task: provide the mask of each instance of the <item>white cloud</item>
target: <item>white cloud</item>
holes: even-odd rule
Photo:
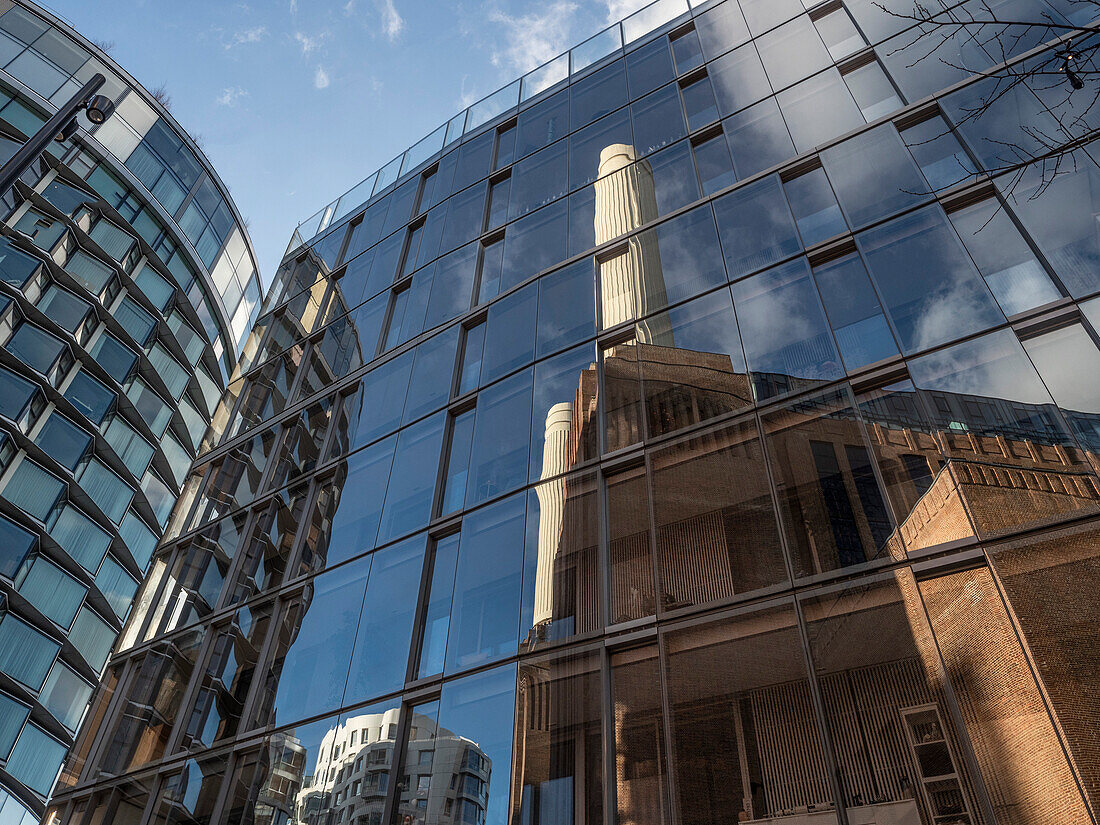
[[[260,42],[267,34],[267,29],[264,25],[255,27],[235,32],[229,42],[224,45],[227,50],[239,45]]]
[[[493,65],[502,65],[514,72],[522,74],[557,56],[568,47],[572,17],[579,5],[571,0],[552,0],[539,11],[520,16],[510,15],[496,9],[490,13],[489,20],[501,26],[504,30],[503,42],[507,44],[503,50],[492,54]]]
[[[248,96],[248,91],[238,86],[225,88],[216,98],[215,101],[218,105],[230,107],[234,106],[243,98]]]
[[[298,11],[298,0],[290,0],[289,5],[289,10],[291,14],[296,14]]]
[[[343,10],[346,15],[351,15],[354,11],[355,4],[355,0],[347,0],[343,7]]]
[[[394,0],[376,0],[382,17],[382,29],[387,38],[392,41],[397,39],[405,28],[405,21],[398,12],[394,4]]]
[[[463,75],[460,87],[460,94],[458,104],[462,110],[476,102],[480,99],[480,95],[473,89],[467,89],[467,85],[468,75]]]
[[[318,89],[324,89],[330,85],[330,79],[328,74],[322,66],[318,65],[316,68],[314,76],[314,87]]]
[[[300,46],[303,55],[307,56],[320,47],[325,40],[327,35],[323,33],[316,36],[310,36],[298,30],[293,37]]]
[[[608,10],[607,17],[607,22],[610,23],[618,22],[627,16],[651,3],[653,0],[603,0]]]

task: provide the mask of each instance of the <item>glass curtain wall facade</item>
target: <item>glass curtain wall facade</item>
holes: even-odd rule
[[[903,22],[862,1],[728,0],[654,5],[652,30],[612,29],[614,45],[586,63],[571,53],[565,78],[466,130],[360,205],[332,208],[320,237],[296,236],[190,475],[46,819],[51,823],[95,824],[638,825],[750,822],[802,825],[1054,825],[1095,823],[1100,777],[1096,583],[1100,575],[1099,182],[1092,146],[1050,187],[1028,170],[1017,185],[981,174],[1006,124],[1044,124],[1044,101],[1030,93],[1000,98],[987,120],[964,120],[984,81],[950,65],[982,71],[1002,59],[960,34],[957,59],[917,61]],[[1079,16],[1084,4],[1016,0],[1012,18]],[[1033,59],[1020,39],[1010,60]]]
[[[109,78],[103,91],[119,106],[114,119],[96,131],[81,115],[81,130],[67,142],[53,145],[0,200],[0,822],[9,825],[37,823],[136,595],[238,355],[233,312],[245,305],[242,327],[258,310],[259,287],[245,235],[216,175],[176,123],[109,58],[55,18],[28,4],[0,3],[0,160],[5,161],[97,70]],[[116,139],[132,121],[143,124],[145,138],[133,137],[131,149],[161,153],[164,183],[154,184],[124,156]],[[253,297],[235,296],[216,287],[219,261],[234,259]],[[209,195],[218,229],[198,228],[191,215]],[[209,230],[219,237],[212,256],[202,234]]]

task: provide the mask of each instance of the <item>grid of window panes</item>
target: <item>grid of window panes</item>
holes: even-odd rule
[[[196,276],[189,258],[200,263],[207,286],[195,286],[194,306],[211,313],[208,302],[215,301],[224,308],[226,330],[209,336],[230,339],[227,353],[219,353],[226,371],[233,369],[236,352],[259,311],[261,289],[248,237],[223,186],[193,141],[141,90],[104,53],[31,2],[5,3],[0,18],[0,72],[37,94],[40,104],[61,105],[97,72],[107,77],[100,91],[115,102],[117,110],[103,125],[93,125],[81,114],[79,123],[128,170],[144,193],[119,210],[132,209],[144,213],[134,226],[157,235],[156,203],[174,224],[175,239],[167,241],[171,248],[159,251],[186,291]],[[3,119],[29,136],[45,121],[35,107],[13,98],[12,92],[0,92]],[[218,315],[212,314],[210,322],[218,325]]]
[[[222,337],[189,267],[179,269],[178,227],[164,225],[110,167],[78,147],[59,147],[72,166],[40,160],[21,178],[24,189],[3,194],[0,268],[0,783],[3,787],[3,822],[39,817],[146,571],[225,382],[219,357],[234,346]],[[12,97],[0,111],[0,148],[6,160],[19,145],[18,132],[6,119],[11,112],[32,112],[39,123],[45,120],[26,98]]]
[[[983,80],[912,108],[905,105],[960,79],[899,53],[908,35],[870,3],[716,2],[491,123],[283,264],[244,368],[225,395],[112,662],[93,725],[65,768],[58,822],[560,823],[897,822],[960,824],[1089,822],[1097,803],[1095,590],[1100,552],[1100,427],[1096,167],[1089,153],[1050,186],[1032,169],[1012,188],[974,173],[995,166],[996,122],[1043,122],[1042,100],[1003,97],[987,121],[964,121]]]

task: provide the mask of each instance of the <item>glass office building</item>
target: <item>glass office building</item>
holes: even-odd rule
[[[1033,61],[1044,46],[1023,36],[995,45],[945,30],[941,59],[919,60],[905,22],[865,0],[660,1],[470,108],[299,226],[170,522],[46,818],[51,824],[722,825],[1061,825],[1095,822],[1100,783],[1097,583],[1100,579],[1100,233],[1100,173],[1090,146],[1051,183],[1036,169],[991,178],[1008,129],[1023,141],[1045,129],[1065,82],[999,95],[985,118],[966,118],[991,82],[971,75],[1004,61]],[[1088,3],[1013,0],[1004,16],[1083,20]]]
[[[154,552],[205,431],[237,360],[238,343],[259,310],[259,285],[247,236],[224,186],[192,141],[146,90],[68,25],[29,3],[0,2],[0,160],[4,161],[97,71],[108,79],[102,91],[117,103],[117,113],[98,129],[80,115],[80,132],[64,143],[55,143],[0,200],[0,823],[37,823]]]

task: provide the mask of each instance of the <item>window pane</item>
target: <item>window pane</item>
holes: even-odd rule
[[[674,79],[675,74],[668,46],[664,38],[659,38],[626,55],[626,65],[631,97],[636,99]]]
[[[628,109],[624,108],[618,112],[574,133],[570,138],[570,188],[575,189],[609,173],[605,166],[615,146],[633,146],[634,142]]]
[[[424,560],[425,536],[418,536],[374,553],[363,602],[362,615],[357,628],[348,681],[342,703],[350,704],[399,689],[405,681],[417,601]]]
[[[606,482],[611,590],[610,621],[616,623],[645,617],[656,613],[656,607],[649,513],[649,499],[644,465],[608,478]]]
[[[568,90],[563,90],[521,113],[518,118],[518,131],[516,151],[516,157],[521,158],[565,136],[569,131],[569,117]]]
[[[693,131],[718,119],[718,111],[714,93],[709,77],[705,76],[681,87],[681,94],[688,124],[688,130]]]
[[[529,480],[533,481],[558,475],[578,464],[594,458],[598,452],[598,381],[594,348],[589,343],[539,363],[534,367],[534,390],[532,414]]]
[[[841,378],[843,372],[804,258],[733,284],[734,302],[739,318],[755,395],[758,401],[789,392],[809,388],[820,382]]]
[[[531,412],[532,370],[525,370],[480,393],[478,400],[478,410],[470,466],[470,475],[466,495],[466,503],[468,507],[523,485],[527,479]]]
[[[512,820],[548,823],[584,822],[588,825],[603,825],[603,779],[602,775],[601,696],[602,683],[598,656],[590,652],[570,656],[530,660],[520,665],[516,715],[516,793],[512,801]]]
[[[777,99],[790,133],[799,152],[809,151],[840,135],[862,126],[865,122],[864,118],[839,74],[835,69],[829,69],[777,94]],[[881,187],[876,184],[875,197],[881,195]]]
[[[332,489],[331,515],[326,566],[330,566],[371,549],[375,546],[379,523],[397,438],[390,437],[352,455],[338,471]]]
[[[857,236],[857,241],[898,335],[903,350],[907,353],[923,349],[982,330],[1003,321],[1003,316],[939,207],[931,207],[908,215]]]
[[[539,280],[538,318],[536,328],[536,355],[540,357],[596,335],[593,260],[585,259]]]
[[[453,179],[453,191],[458,191],[488,174],[492,157],[495,133],[487,132],[463,144],[457,153],[457,163]]]
[[[4,346],[6,350],[16,358],[44,375],[48,375],[66,348],[63,342],[46,332],[28,323],[22,323]]]
[[[56,411],[50,415],[34,438],[35,443],[60,464],[70,470],[74,470],[85,455],[92,441],[92,436]]]
[[[845,8],[841,7],[816,19],[814,23],[834,62],[838,61],[862,49],[867,45],[863,37],[856,28]]]
[[[904,130],[901,135],[928,183],[936,191],[950,187],[970,177],[976,171],[973,163],[942,117],[937,116]]]
[[[21,574],[17,590],[33,605],[47,617],[65,629],[70,627],[87,592],[86,588],[59,568],[40,555],[32,563],[25,573]]]
[[[1093,371],[1100,369],[1100,352],[1082,325],[1078,323],[1024,341],[1024,347],[1076,436],[1079,443],[1086,449],[1095,453],[1100,451],[1100,389],[1095,382],[1081,379],[1085,376],[1099,374]]]
[[[818,168],[783,183],[804,246],[808,247],[847,231],[847,226],[827,178],[822,168]]]
[[[24,459],[16,467],[3,490],[3,497],[16,507],[42,522],[46,521],[66,489],[65,483],[28,459]]]
[[[659,825],[671,820],[666,788],[665,743],[659,669],[656,647],[648,647],[613,655],[611,659],[612,702],[615,709],[614,744],[616,759],[616,822],[622,825]]]
[[[693,28],[671,39],[671,44],[678,74],[684,74],[702,64],[704,60],[697,32]]]
[[[855,254],[851,254],[814,268],[814,277],[844,363],[850,371],[899,354],[898,348],[861,259]]]
[[[718,3],[703,14],[696,18],[695,22],[704,54],[710,59],[749,39],[749,32],[738,3]]]
[[[471,243],[440,259],[435,266],[435,274],[425,316],[424,329],[431,329],[456,317],[470,308],[477,267],[478,244]]]
[[[1062,296],[1028,246],[998,200],[990,199],[950,214],[949,218],[996,299],[1005,315],[1012,315],[1058,300]]]
[[[823,151],[821,159],[851,225],[857,228],[927,199],[928,188],[892,125],[885,124]]]
[[[338,707],[343,696],[372,558],[366,557],[336,571],[320,574],[303,592],[300,598],[289,606],[283,620],[284,632],[291,634],[286,642],[287,649],[278,651],[279,657],[271,664],[274,676],[284,672],[289,678],[279,678],[271,722],[283,724]]]
[[[832,59],[808,16],[803,15],[765,34],[755,41],[772,86],[776,89],[783,89],[832,64]]]
[[[837,821],[820,734],[813,706],[799,630],[793,609],[784,605],[668,634],[666,668],[674,747],[674,775],[681,821],[710,825],[727,822],[767,822],[781,820],[787,810],[812,810],[806,820],[835,825]]]
[[[636,328],[639,364],[645,392],[649,436],[656,436],[716,417],[751,404],[752,400],[738,329],[728,291],[723,289],[642,322]]]
[[[0,670],[12,678],[36,691],[40,689],[61,646],[29,625],[21,621],[8,612],[0,620]]]
[[[663,88],[632,104],[631,113],[633,122],[634,144],[638,156],[643,156],[655,150],[674,142],[687,133],[678,90],[676,84],[669,84]]]
[[[627,102],[626,75],[623,61],[616,62],[572,84],[570,91],[571,98],[572,128],[577,129],[618,108]]]
[[[413,353],[403,354],[374,368],[363,377],[362,384],[343,402],[351,420],[348,429],[348,449],[353,450],[397,429],[408,390],[413,360]]]
[[[732,280],[801,251],[801,247],[787,202],[783,195],[778,178],[771,176],[714,201],[714,209],[725,255],[726,268]]]
[[[514,219],[534,210],[568,192],[567,181],[568,142],[560,141],[530,156],[516,164],[512,171],[508,219]]]
[[[88,316],[91,310],[90,304],[52,283],[46,290],[37,305],[40,310],[60,326],[75,335],[80,326]],[[155,323],[147,314],[148,326],[145,333],[146,337]]]
[[[487,183],[482,183],[451,198],[440,244],[440,252],[447,252],[471,240],[481,234],[485,216],[484,212],[486,203]]]
[[[710,195],[733,184],[736,180],[727,143],[723,135],[718,135],[694,146],[695,162],[704,195]]]
[[[859,419],[846,388],[839,388],[768,414],[763,421],[785,529],[792,551],[795,576],[809,576],[882,558],[890,559],[885,546],[893,530],[892,520],[876,479],[869,454],[862,437]]]
[[[454,417],[451,422],[451,435],[447,458],[446,471],[439,515],[446,515],[461,509],[464,501],[468,480],[469,463],[475,418],[475,410],[469,410]]]
[[[455,580],[447,652],[447,673],[459,671],[512,654],[516,651],[523,566],[524,524],[526,494],[520,494],[469,515],[464,519]]]
[[[775,99],[766,99],[723,121],[723,127],[733,160],[738,179],[744,179],[781,162],[795,154],[794,144]]]
[[[450,396],[454,377],[455,363],[459,339],[459,326],[453,326],[447,330],[420,344],[417,348],[404,409],[403,421],[408,422],[436,409],[446,403]]]
[[[843,77],[867,122],[871,122],[896,110],[904,104],[877,61],[865,65],[846,73]]]
[[[568,229],[567,204],[564,199],[525,217],[508,227],[499,289],[506,290],[567,258],[567,235]]]
[[[479,384],[485,337],[485,323],[483,322],[466,330],[464,336],[462,362],[460,369],[458,394],[463,395],[477,388]]]
[[[402,431],[399,436],[381,520],[378,541],[382,543],[425,526],[430,519],[442,444],[445,416],[440,413]]]
[[[532,361],[534,356],[536,313],[538,298],[538,284],[531,284],[490,306],[486,326],[485,358],[481,376],[482,385]]]
[[[37,544],[37,539],[35,535],[25,530],[7,518],[0,515],[0,574],[10,579],[14,579],[17,572],[31,551]]]

